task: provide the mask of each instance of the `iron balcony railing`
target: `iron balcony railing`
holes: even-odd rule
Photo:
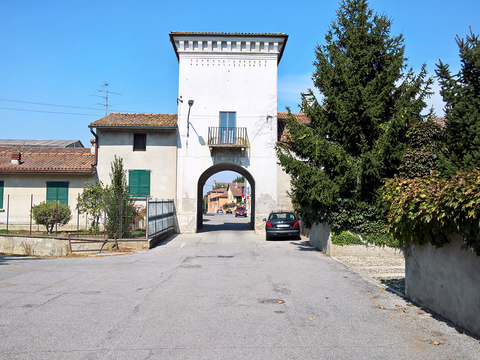
[[[243,127],[208,127],[208,145],[211,147],[235,147],[244,148],[248,147],[247,128]]]

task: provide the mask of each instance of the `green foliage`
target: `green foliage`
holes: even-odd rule
[[[461,39],[457,36],[456,40],[460,54],[461,69],[455,76],[450,73],[449,66],[440,62],[437,66],[436,74],[441,87],[440,93],[445,103],[446,123],[446,138],[447,150],[440,159],[439,169],[444,176],[450,177],[459,170],[469,171],[480,167],[480,45],[480,39],[470,31],[470,35],[465,39]]]
[[[107,212],[107,218],[106,229],[108,233],[115,233],[117,237],[129,237],[133,230],[133,222],[134,218],[137,214],[137,209],[135,206],[134,201],[130,196],[127,181],[127,173],[123,165],[123,159],[115,156],[111,166],[111,172],[110,174],[111,184],[105,188],[105,197]]]
[[[343,0],[325,39],[325,45],[317,46],[313,80],[321,95],[320,101],[314,97],[311,105],[304,104],[304,111],[311,121],[310,127],[299,124],[291,115],[286,121],[286,143],[276,145],[280,165],[291,177],[291,188],[290,195],[297,211],[308,226],[317,222],[327,222],[332,228],[360,233],[365,238],[374,239],[373,231],[380,231],[377,241],[387,243],[385,216],[379,211],[380,189],[384,178],[393,177],[401,163],[407,144],[406,132],[410,124],[418,122],[424,118],[421,113],[426,106],[424,99],[430,92],[431,79],[427,77],[425,65],[417,77],[405,64],[403,36],[390,37],[391,21],[384,15],[374,15],[365,0]]]
[[[245,183],[245,177],[243,176],[239,176],[241,175],[237,176],[233,181],[232,179],[232,183]]]
[[[355,244],[364,245],[364,242],[363,242],[358,234],[354,234],[348,231],[335,231],[330,234],[332,235],[331,236],[332,244],[342,245],[346,245]]]
[[[88,180],[85,184],[85,186],[82,193],[78,199],[77,206],[79,213],[87,213],[89,216],[91,221],[91,225],[90,232],[99,232],[99,225],[100,217],[105,210],[105,195],[106,193],[102,183],[95,183],[91,180]]]
[[[417,244],[422,245],[429,242],[438,248],[449,242],[452,235],[457,233],[461,235],[467,249],[471,249],[480,256],[480,168],[470,172],[461,171],[455,175],[448,181],[440,177],[439,173],[435,172],[425,177],[412,179],[404,179],[396,178],[387,180],[383,190],[383,196],[388,206],[389,232],[402,244]]]
[[[445,131],[444,127],[433,120],[430,119],[426,121],[417,122],[411,125],[407,131],[406,136],[409,147],[403,156],[403,162],[399,169],[399,176],[403,178],[414,178],[429,175],[431,171],[436,170],[438,161],[438,155],[441,151],[444,143]]]
[[[61,225],[65,225],[70,221],[71,217],[71,211],[69,206],[61,204],[58,202],[46,202],[46,201],[32,207],[32,214],[33,218],[37,224],[43,225],[46,227],[47,233],[52,233],[54,228],[55,224]]]
[[[222,188],[226,188],[225,184],[223,183],[216,183],[213,189],[215,190],[218,189]]]

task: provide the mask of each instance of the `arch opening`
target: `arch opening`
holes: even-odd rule
[[[251,198],[250,225],[250,229],[254,231],[255,225],[255,181],[252,175],[244,168],[238,165],[231,163],[220,163],[212,166],[203,172],[198,179],[197,188],[197,233],[203,226],[203,188],[207,180],[213,175],[219,172],[224,171],[230,171],[235,172],[245,177],[245,179],[249,182],[251,189]]]

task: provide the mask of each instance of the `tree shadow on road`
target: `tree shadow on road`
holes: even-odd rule
[[[318,251],[316,252],[320,251],[314,247],[310,245],[308,240],[305,240],[297,242],[293,242],[291,243],[297,246],[299,251]]]

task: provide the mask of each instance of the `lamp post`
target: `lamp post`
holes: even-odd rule
[[[188,102],[189,108],[187,118],[187,139],[189,136],[189,117],[191,108],[194,103],[194,100],[189,100]]]

